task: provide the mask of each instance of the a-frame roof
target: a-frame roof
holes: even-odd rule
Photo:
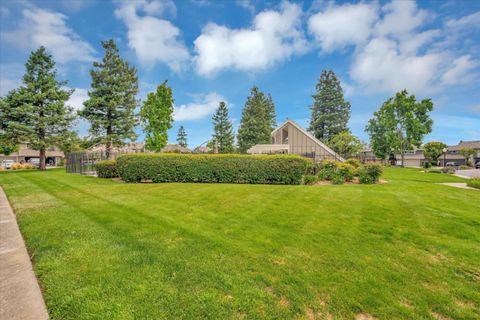
[[[326,145],[323,143],[310,133],[299,125],[294,121],[290,119],[287,119],[284,123],[279,126],[274,130],[273,130],[271,134],[272,136],[278,131],[286,125],[289,124],[293,125],[295,127],[303,133],[313,141],[324,149],[337,159],[341,161],[345,161],[346,160]]]

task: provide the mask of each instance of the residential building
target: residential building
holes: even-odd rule
[[[473,164],[480,161],[480,140],[476,140],[474,141],[461,141],[456,145],[448,146],[447,151],[445,157],[442,155],[439,160],[440,160],[440,166],[444,166],[444,159],[446,164],[451,164],[455,166],[466,165],[466,161],[464,157],[460,152],[461,149],[472,149],[476,151],[476,152],[470,160]]]
[[[20,143],[19,146],[19,150],[7,156],[0,154],[1,165],[5,167],[10,167],[11,164],[16,163],[30,163],[37,166],[40,162],[40,153],[38,150],[34,150],[26,143]],[[64,158],[64,153],[56,147],[52,147],[54,148],[49,148],[46,152],[46,166],[56,166],[60,165]]]
[[[271,134],[271,144],[258,144],[247,150],[247,153],[252,154],[297,154],[309,158],[315,159],[316,161],[325,160],[331,160],[344,161],[343,158],[296,123],[294,121],[287,119],[284,123],[275,129]]]

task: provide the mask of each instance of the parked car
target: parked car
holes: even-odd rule
[[[480,161],[478,161],[477,163],[476,161],[475,167],[476,169],[480,169]]]
[[[447,162],[446,165],[448,167],[455,167],[456,165],[456,163],[454,162]]]
[[[2,166],[6,169],[11,169],[11,167],[15,162],[12,160],[4,160],[2,161],[1,162],[1,166]]]

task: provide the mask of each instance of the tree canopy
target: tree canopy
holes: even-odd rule
[[[185,130],[183,126],[180,126],[180,127],[177,134],[177,143],[181,146],[186,148],[188,144],[187,143],[187,135]]]
[[[10,91],[0,104],[0,131],[2,135],[1,139],[13,147],[20,142],[27,142],[31,148],[40,152],[40,169],[45,170],[46,153],[47,149],[59,144],[70,129],[75,116],[71,107],[64,105],[74,90],[63,89],[68,82],[56,80],[57,73],[54,60],[44,46],[31,53],[25,66],[27,71],[23,77],[23,84],[18,89]]]
[[[418,103],[414,95],[409,95],[407,91],[403,90],[387,100],[369,121],[366,130],[370,137],[370,141],[375,154],[384,160],[388,154],[392,152],[400,153],[402,158],[402,167],[404,164],[404,155],[406,150],[411,150],[414,146],[419,147],[424,136],[431,132],[433,122],[429,115],[433,108],[433,104],[430,99],[424,99]]]
[[[156,91],[148,94],[147,99],[144,103],[140,111],[140,115],[146,135],[145,142],[146,149],[158,152],[166,146],[168,141],[168,131],[172,126],[173,121],[174,101],[172,89],[167,85],[167,81],[165,81],[157,87]]]
[[[78,113],[90,123],[90,130],[91,138],[105,144],[107,155],[111,157],[112,147],[123,145],[126,140],[135,140],[137,136],[134,130],[137,121],[134,112],[138,104],[136,97],[138,90],[138,81],[136,68],[129,66],[128,62],[122,59],[115,43],[113,40],[110,40],[101,42],[105,52],[102,62],[93,62],[93,69],[89,71],[92,79],[91,89],[88,93],[89,99],[84,102],[84,109]]]
[[[447,145],[444,143],[436,141],[426,143],[423,147],[424,149],[424,155],[426,159],[428,159],[433,162],[437,162],[440,157],[443,153],[443,149],[447,148]]]
[[[253,87],[243,109],[240,126],[237,137],[240,152],[245,153],[247,149],[256,144],[262,144],[269,143],[271,139],[271,133],[276,126],[276,118],[275,107],[271,95],[266,95],[257,87]]]
[[[355,136],[348,131],[344,131],[329,139],[328,146],[336,152],[346,159],[348,158],[355,157],[360,151],[363,147],[363,143]]]
[[[213,142],[214,146],[218,147],[218,153],[231,153],[235,151],[234,142],[234,138],[233,127],[232,123],[229,118],[228,109],[227,104],[223,101],[219,103],[219,106],[216,111],[212,118],[214,127]]]
[[[339,80],[332,70],[323,70],[316,86],[316,92],[313,96],[313,103],[311,107],[311,116],[309,130],[316,138],[326,143],[333,137],[345,131],[348,131],[347,125],[350,117],[350,103],[344,100],[343,90]]]

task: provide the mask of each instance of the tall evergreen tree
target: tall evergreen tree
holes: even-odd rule
[[[218,153],[233,153],[235,149],[234,144],[234,136],[232,123],[229,118],[228,109],[227,105],[222,101],[216,111],[212,118],[214,127],[214,131],[213,138],[214,143],[218,149]]]
[[[74,91],[62,89],[68,82],[56,80],[57,72],[55,68],[55,63],[51,55],[47,53],[43,46],[31,53],[26,65],[26,72],[23,78],[23,85],[19,88],[8,93],[1,103],[0,118],[0,131],[2,135],[2,139],[6,139],[13,146],[19,142],[27,141],[29,146],[40,153],[40,169],[45,170],[46,150],[54,145],[58,145],[70,128],[75,117],[72,108],[64,104]]]
[[[167,81],[165,81],[157,87],[156,92],[152,92],[148,94],[147,99],[144,103],[140,111],[141,120],[144,125],[144,130],[146,134],[146,149],[158,152],[167,145],[168,139],[168,131],[172,126],[173,119],[174,103],[172,89],[167,85]]]
[[[180,126],[180,127],[177,134],[177,143],[181,146],[186,148],[187,146],[187,135],[185,130],[183,126]]]
[[[347,124],[350,117],[350,103],[344,100],[343,91],[340,82],[335,74],[332,70],[327,71],[323,70],[316,86],[316,93],[312,96],[314,101],[311,107],[311,117],[309,131],[313,133],[316,138],[326,143],[334,136],[344,131],[348,131]]]
[[[261,91],[257,87],[253,87],[243,109],[240,127],[238,131],[238,137],[239,151],[243,153],[255,144],[261,144],[270,143],[272,130],[276,127],[276,123],[275,106],[270,95],[267,96]]]
[[[88,94],[89,98],[84,104],[85,108],[78,113],[91,123],[90,131],[91,137],[105,144],[107,156],[112,158],[112,147],[123,145],[126,139],[133,140],[137,137],[134,128],[137,122],[134,111],[138,104],[136,97],[138,90],[138,81],[136,68],[129,66],[128,62],[122,59],[114,41],[110,39],[101,43],[105,50],[105,54],[101,62],[93,62],[93,69],[89,72],[92,78],[91,89]]]

